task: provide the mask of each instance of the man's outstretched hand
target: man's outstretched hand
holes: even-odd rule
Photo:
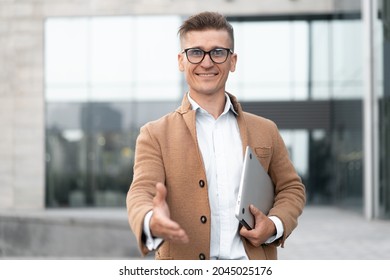
[[[153,200],[153,213],[151,217],[150,223],[150,227],[151,233],[154,237],[160,237],[166,240],[181,243],[188,243],[189,241],[188,236],[178,223],[170,219],[170,213],[168,205],[166,201],[167,190],[164,184],[160,183],[156,183],[156,194]]]

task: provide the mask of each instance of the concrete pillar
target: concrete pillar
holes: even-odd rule
[[[377,14],[377,0],[362,0],[363,35],[363,65],[364,73],[363,80],[364,86],[363,90],[364,94],[363,99],[363,135],[364,157],[363,163],[364,165],[364,202],[364,214],[367,219],[373,219],[378,217],[379,209],[379,170],[378,145],[379,147],[378,132],[379,125],[378,120],[378,102],[376,94],[376,83],[374,43],[375,32],[374,27]]]

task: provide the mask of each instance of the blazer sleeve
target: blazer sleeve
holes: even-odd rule
[[[136,141],[134,165],[133,179],[128,192],[126,202],[129,224],[137,240],[138,246],[143,256],[149,252],[144,242],[143,227],[144,216],[153,208],[153,198],[155,194],[155,186],[157,182],[165,182],[164,168],[163,166],[160,146],[157,138],[153,136],[150,129],[150,125],[147,124],[141,128],[140,133]]]
[[[275,123],[272,123],[272,127],[273,149],[269,165],[269,169],[268,171],[275,185],[275,200],[273,208],[270,211],[269,216],[273,215],[279,217],[282,222],[284,229],[284,233],[282,238],[277,243],[283,247],[285,241],[296,227],[298,223],[298,218],[302,213],[306,200],[305,188],[290,159],[288,151]]]

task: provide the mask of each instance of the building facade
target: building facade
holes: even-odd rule
[[[3,132],[0,142],[0,209],[35,209],[71,207],[124,207],[126,193],[131,182],[134,145],[140,125],[176,108],[186,90],[184,81],[176,67],[176,57],[179,47],[176,32],[181,22],[187,15],[204,10],[214,10],[226,14],[234,26],[239,64],[228,85],[228,90],[237,96],[246,110],[273,119],[280,128],[292,159],[308,189],[308,203],[336,205],[351,208],[371,218],[384,218],[390,214],[389,103],[390,90],[389,77],[389,7],[386,1],[327,1],[290,0],[270,1],[235,0],[217,1],[106,1],[3,1],[0,5],[0,127]]]

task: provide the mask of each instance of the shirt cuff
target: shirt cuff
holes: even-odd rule
[[[270,237],[270,238],[264,243],[269,244],[280,238],[283,235],[284,231],[283,225],[281,221],[278,217],[274,216],[272,216],[268,217],[272,220],[275,225],[276,229],[276,234]]]
[[[151,251],[157,249],[160,244],[162,243],[163,239],[161,238],[154,238],[151,233],[150,228],[150,220],[153,213],[153,211],[149,211],[145,216],[144,220],[143,229],[146,238],[145,242],[145,246]]]

